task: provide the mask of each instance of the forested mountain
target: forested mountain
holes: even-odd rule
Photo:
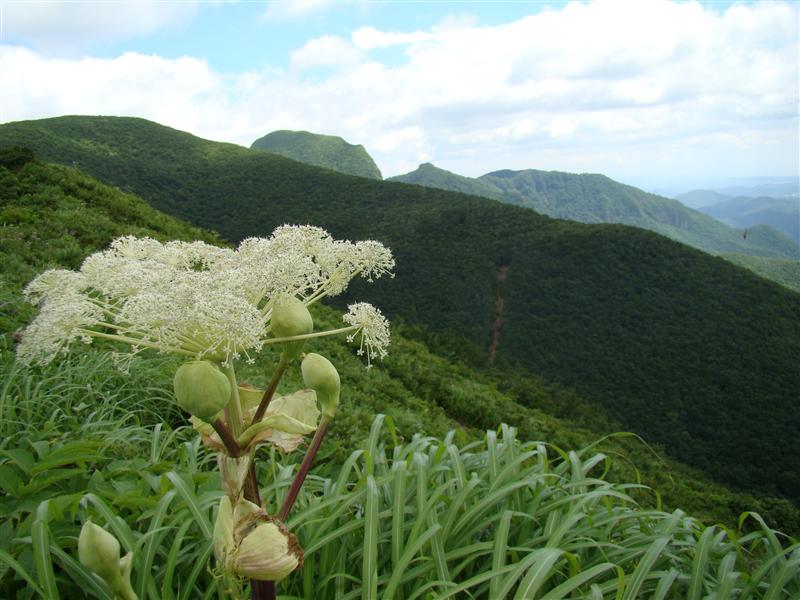
[[[601,406],[587,402],[569,390],[533,377],[527,377],[504,370],[495,373],[476,371],[457,359],[433,355],[427,347],[402,335],[413,330],[395,323],[391,353],[364,378],[362,361],[340,340],[321,340],[327,356],[335,356],[346,385],[347,405],[335,422],[334,432],[342,451],[366,436],[375,413],[389,414],[401,432],[441,436],[455,427],[478,440],[483,429],[496,427],[500,422],[513,422],[525,439],[545,438],[547,442],[567,448],[588,444],[617,425],[610,420]],[[6,231],[0,242],[0,292],[3,300],[0,315],[0,337],[13,332],[26,323],[33,309],[21,300],[21,288],[38,273],[47,268],[78,268],[86,254],[105,248],[112,239],[122,235],[147,236],[162,240],[177,239],[223,243],[213,232],[199,229],[154,210],[139,198],[107,186],[70,167],[42,163],[29,156],[20,162],[18,153],[0,152],[0,214]],[[740,510],[758,510],[775,526],[787,531],[800,531],[800,513],[787,502],[733,493],[704,479],[698,472],[676,462],[663,463],[642,443],[625,437],[608,439],[602,449],[623,455],[642,474],[644,482],[658,490],[669,506],[683,508],[702,518],[735,524]],[[321,306],[315,313],[317,322],[327,322],[335,313]],[[621,478],[635,477],[622,460],[615,474]],[[263,375],[255,368],[247,376],[258,382]]]
[[[489,173],[475,179],[461,176],[426,164],[411,173],[390,178],[392,180],[478,195],[533,209],[545,215],[587,223],[621,223],[649,229],[681,242],[716,254],[737,253],[780,258],[800,258],[800,247],[791,240],[770,229],[760,229],[745,237],[739,231],[699,212],[689,209],[680,202],[645,192],[637,188],[616,182],[602,175],[530,170],[517,171],[505,170]]]
[[[462,176],[437,167],[430,163],[422,163],[415,171],[402,175],[387,178],[387,181],[394,181],[459,192],[471,195],[503,200],[505,195],[502,190],[493,185],[474,178]]]
[[[380,180],[382,176],[378,167],[362,145],[354,145],[347,142],[340,137],[312,133],[304,131],[295,131],[282,130],[272,132],[254,141],[251,148],[270,152],[309,164],[348,174]]]
[[[702,207],[710,206],[717,204],[731,198],[732,197],[714,190],[698,189],[681,194],[675,197],[678,200],[687,206],[700,211]]]
[[[735,197],[723,196],[719,202],[699,209],[703,212],[731,226],[741,230],[746,230],[749,237],[750,228],[760,225],[767,225],[779,230],[800,244],[800,202],[797,198],[747,197]]]
[[[736,266],[642,229],[618,225],[590,225],[552,219],[527,209],[435,189],[341,175],[265,153],[204,140],[136,118],[72,117],[0,125],[0,145],[25,144],[50,160],[77,165],[107,183],[136,192],[155,207],[221,233],[229,241],[265,234],[281,223],[315,223],[346,239],[379,239],[394,250],[397,260],[396,278],[367,289],[356,289],[359,298],[371,299],[392,315],[462,336],[502,360],[574,389],[587,400],[603,404],[614,419],[664,445],[667,451],[734,485],[800,498],[797,392],[800,387],[800,296]]]

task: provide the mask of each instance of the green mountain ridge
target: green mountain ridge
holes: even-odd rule
[[[270,133],[253,142],[250,148],[275,153],[297,161],[333,170],[341,173],[380,180],[382,176],[378,167],[362,145],[354,145],[337,136],[322,135],[304,131],[279,130]]]
[[[613,419],[661,444],[672,454],[735,486],[800,498],[800,481],[796,435],[800,427],[795,394],[800,385],[800,296],[741,268],[648,231],[622,225],[592,225],[551,219],[528,209],[436,189],[341,175],[273,155],[204,140],[136,118],[72,117],[0,125],[0,145],[25,144],[49,160],[76,165],[105,182],[138,193],[155,208],[218,231],[229,241],[265,234],[282,223],[314,223],[345,239],[379,239],[394,250],[398,265],[396,278],[368,289],[354,288],[355,296],[375,303],[391,316],[463,336],[482,349],[496,348],[498,360],[578,391],[579,396],[604,406]]]
[[[701,211],[731,226],[741,230],[747,230],[748,236],[752,227],[765,225],[770,226],[780,231],[794,240],[800,243],[800,203],[799,199],[763,197],[735,197],[723,196],[717,203],[701,208]]]
[[[491,184],[477,179],[456,174],[438,167],[430,163],[423,163],[414,171],[408,174],[389,177],[386,181],[394,181],[454,191],[470,195],[485,197],[501,201],[504,197],[503,191]]]
[[[412,173],[393,177],[389,180],[462,192],[494,199],[529,208],[548,216],[588,223],[621,223],[651,230],[681,242],[712,253],[737,253],[779,258],[800,258],[800,247],[792,240],[775,231],[761,228],[745,237],[738,231],[705,214],[688,208],[678,201],[648,193],[598,174],[578,174],[530,169],[521,171],[505,170],[492,172],[474,179],[454,174],[427,163]]]
[[[426,345],[405,336],[413,330],[396,323],[390,355],[365,375],[363,363],[343,339],[319,339],[314,348],[335,360],[345,385],[344,406],[332,429],[333,448],[327,450],[328,460],[340,461],[369,433],[375,413],[390,414],[399,433],[410,438],[413,433],[443,436],[453,428],[465,440],[479,440],[484,429],[496,429],[500,422],[514,423],[523,439],[539,439],[566,450],[595,442],[599,435],[618,425],[608,421],[600,408],[581,399],[572,392],[537,379],[501,372],[494,375],[473,370],[455,358],[433,355]],[[221,243],[214,233],[197,229],[154,210],[139,198],[101,184],[72,168],[30,161],[13,169],[5,168],[0,155],[0,208],[6,232],[0,241],[3,307],[0,317],[0,337],[11,351],[0,354],[0,363],[8,389],[16,390],[23,377],[41,378],[38,367],[30,376],[12,367],[11,333],[26,322],[33,310],[22,302],[20,291],[27,281],[46,268],[77,268],[87,254],[105,247],[112,239],[121,235],[149,236],[158,239],[202,239],[211,243]],[[649,448],[630,436],[612,436],[598,445],[598,450],[620,457],[609,476],[623,482],[640,476],[645,484],[653,486],[668,507],[680,507],[705,520],[735,526],[742,510],[756,510],[783,531],[800,531],[800,512],[786,501],[734,493],[703,478],[699,472],[677,462],[663,463]],[[74,364],[84,365],[97,352],[77,346],[64,363],[45,368],[45,372],[60,372]],[[333,328],[339,323],[336,312],[322,305],[313,311],[318,327]],[[246,367],[242,375],[255,384],[266,385],[263,367]],[[301,385],[297,374],[289,373],[281,388],[291,390]],[[105,391],[100,387],[86,390],[86,403]],[[161,417],[174,420],[175,407],[163,406]],[[655,500],[648,491],[639,498],[647,506]],[[148,382],[150,386],[170,387],[167,379]],[[547,407],[561,410],[567,417],[555,418]],[[174,362],[173,358],[155,358],[155,362]],[[165,377],[168,369],[158,370]],[[75,221],[76,210],[82,217]]]

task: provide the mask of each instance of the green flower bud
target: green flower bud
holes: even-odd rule
[[[130,583],[133,562],[133,553],[129,552],[120,560],[120,544],[114,536],[88,519],[81,529],[78,541],[78,553],[80,562],[104,580],[114,594],[114,597],[124,600],[139,600]]]
[[[338,372],[329,360],[319,354],[309,353],[304,357],[301,368],[304,384],[315,391],[324,416],[331,418],[335,415],[339,402],[341,384]]]
[[[120,577],[120,545],[116,538],[101,527],[94,524],[91,520],[87,520],[81,530],[78,541],[78,553],[80,562],[103,579],[110,582]]]
[[[272,310],[271,323],[271,331],[274,337],[282,338],[313,333],[313,320],[309,311],[303,302],[292,296],[285,296],[277,299]],[[287,342],[283,344],[284,351],[290,359],[297,358],[301,351],[305,340],[301,340],[294,342]]]
[[[231,386],[226,376],[209,361],[191,361],[181,365],[176,372],[173,383],[176,398],[180,407],[194,416],[206,421],[212,421],[217,414],[227,405],[231,394]]]

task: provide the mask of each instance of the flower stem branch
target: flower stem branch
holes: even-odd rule
[[[220,437],[221,440],[228,452],[230,456],[235,458],[241,455],[241,449],[230,431],[221,419],[216,419],[211,425]]]
[[[320,448],[321,444],[330,424],[330,418],[324,415],[301,465],[299,470],[294,479],[279,512],[278,517],[281,521],[285,521],[295,502],[302,486]]]
[[[224,369],[229,381],[231,389],[231,397],[227,407],[229,418],[228,426],[234,437],[238,437],[244,431],[244,423],[239,395],[237,382],[234,368],[232,362]]]
[[[269,344],[297,341],[339,334],[358,330],[360,327],[356,325],[349,326],[331,330],[280,338],[271,338],[264,341],[264,345]]]
[[[284,351],[280,356],[279,364],[273,374],[269,384],[262,397],[252,420],[252,424],[259,423],[263,417],[282,377],[288,367],[289,361]]]

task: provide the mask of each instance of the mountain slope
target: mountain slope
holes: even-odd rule
[[[499,200],[503,199],[504,195],[500,189],[491,184],[483,182],[477,179],[459,175],[437,167],[430,163],[422,163],[415,171],[402,175],[387,178],[387,181],[395,181],[403,183],[418,185],[452,191]]]
[[[780,231],[800,243],[800,203],[797,199],[760,197],[756,198],[744,197],[723,197],[723,200],[710,206],[702,207],[701,211],[733,227],[740,229],[747,229],[759,225],[768,225]]]
[[[356,297],[372,300],[392,315],[464,336],[485,350],[494,345],[500,358],[577,390],[581,396],[606,406],[613,417],[666,447],[667,451],[735,485],[800,498],[800,463],[796,433],[800,428],[795,392],[800,386],[800,296],[725,261],[681,245],[646,230],[618,225],[591,225],[550,219],[527,209],[429,188],[345,176],[268,154],[204,140],[138,119],[74,117],[0,125],[0,145],[25,143],[52,160],[79,165],[108,183],[137,190],[149,203],[172,214],[215,229],[230,241],[267,233],[283,222],[320,224],[339,238],[380,240],[396,251],[397,278],[356,292]]]
[[[281,130],[272,132],[253,142],[251,148],[275,153],[298,161],[344,173],[378,180],[382,179],[380,170],[362,145],[351,145],[340,137],[317,134],[304,131],[295,131]]]
[[[618,183],[602,175],[565,173],[530,170],[517,171],[507,170],[492,172],[475,179],[461,176],[429,165],[423,165],[414,172],[391,178],[391,180],[478,195],[529,208],[549,216],[587,223],[621,223],[649,229],[686,244],[714,253],[739,253],[782,258],[800,258],[800,248],[791,240],[771,232],[744,239],[741,233],[699,212],[687,208],[677,201],[647,193],[634,187]]]
[[[409,328],[396,325],[389,357],[368,371],[344,339],[326,338],[314,341],[314,349],[334,359],[344,383],[342,410],[335,420],[327,453],[340,462],[369,432],[375,413],[390,414],[400,434],[409,438],[415,433],[444,436],[448,430],[458,429],[459,439],[479,439],[485,429],[495,429],[500,422],[514,423],[523,439],[539,439],[568,450],[589,444],[617,424],[609,423],[599,407],[589,404],[569,391],[533,378],[502,374],[502,387],[495,376],[476,371],[456,359],[437,356],[426,346],[403,335]],[[0,154],[0,180],[3,192],[0,208],[5,219],[5,234],[0,243],[0,262],[4,286],[3,317],[0,321],[0,344],[10,344],[10,334],[27,320],[31,311],[21,300],[20,291],[27,281],[46,268],[77,268],[86,255],[106,246],[114,237],[127,234],[165,239],[200,239],[217,244],[219,238],[155,211],[138,198],[104,185],[74,169],[31,160],[8,170]],[[756,510],[782,531],[800,531],[800,512],[785,501],[733,493],[704,479],[699,473],[676,462],[667,464],[654,457],[650,449],[631,437],[610,437],[596,449],[626,460],[616,460],[609,477],[621,481],[632,480],[637,474],[628,465],[636,466],[645,483],[657,489],[669,507],[679,507],[707,520],[724,522],[735,528],[740,511]],[[89,370],[100,368],[87,363],[96,352],[78,346],[69,360],[29,374],[12,367],[13,350],[0,354],[0,373],[18,401],[48,373],[64,372],[78,364]],[[260,355],[257,365],[242,365],[241,375],[257,385],[266,385],[263,363],[275,357]],[[338,313],[324,306],[314,308],[314,318],[318,328],[333,329],[340,323]],[[168,364],[165,368],[150,371],[159,378],[137,385],[170,388]],[[107,381],[87,390],[82,400],[94,405],[98,394],[115,392]],[[290,370],[280,388],[289,391],[302,385],[299,374]],[[173,408],[162,405],[158,418],[176,419]],[[125,381],[127,375],[111,373],[126,389],[139,390]],[[565,418],[555,418],[547,411],[564,406]],[[653,498],[647,493],[640,499],[649,505]],[[166,356],[149,360],[170,363]],[[73,374],[72,382],[83,381]]]
[[[197,228],[176,220],[156,210],[139,198],[102,184],[70,167],[43,164],[32,157],[20,164],[11,165],[5,160],[8,152],[0,152],[0,221],[2,228],[0,245],[0,330],[14,330],[33,309],[17,301],[18,290],[43,269],[56,267],[77,268],[86,254],[104,248],[111,239],[124,235],[148,236],[157,239],[199,239],[217,244],[221,241],[215,233]]]

